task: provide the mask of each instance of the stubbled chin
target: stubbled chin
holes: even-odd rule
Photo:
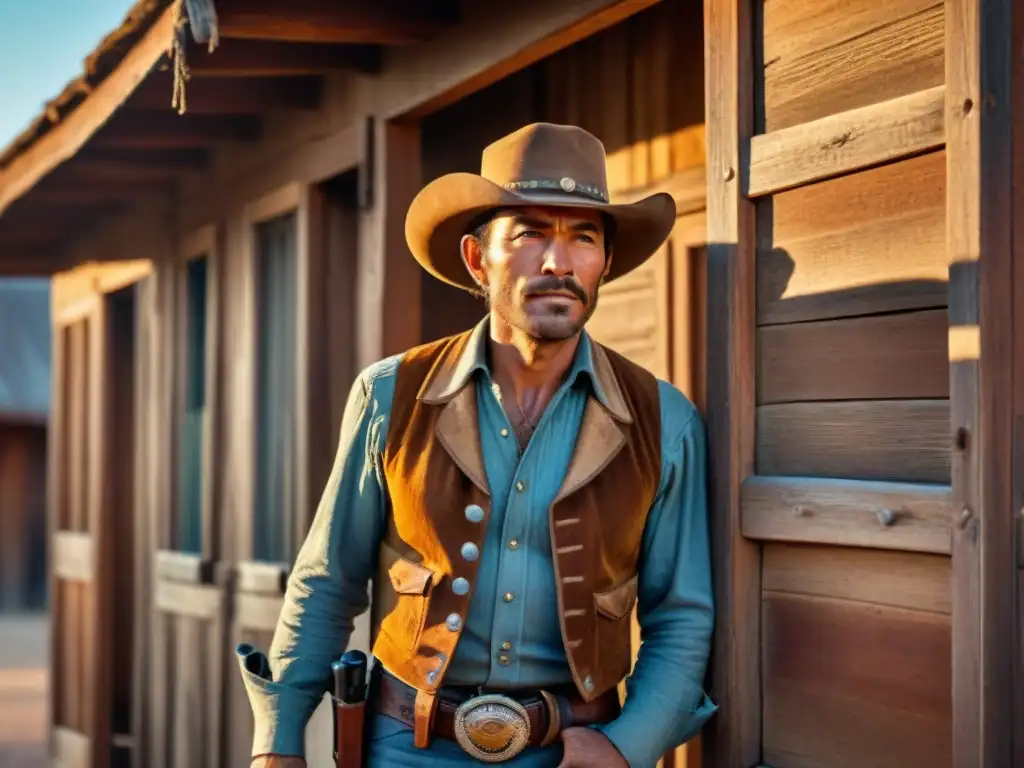
[[[539,317],[533,316],[528,321],[526,331],[531,337],[540,341],[559,341],[571,338],[581,330],[583,322],[579,319],[575,319],[568,316],[555,317],[549,316]]]

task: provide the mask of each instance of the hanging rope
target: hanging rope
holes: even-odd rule
[[[196,42],[208,42],[208,52],[213,53],[219,43],[219,31],[216,11],[212,0],[175,0],[174,20],[174,35],[172,57],[173,79],[172,107],[182,114],[186,112],[186,101],[185,86],[190,77],[186,59],[186,52],[189,28]]]
[[[179,115],[184,114],[186,110],[186,103],[185,86],[189,76],[186,60],[186,53],[188,20],[184,0],[175,0],[174,33],[172,57],[173,80],[172,107],[177,110]]]

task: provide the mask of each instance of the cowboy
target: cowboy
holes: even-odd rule
[[[674,226],[675,201],[662,192],[628,205],[609,203],[604,146],[580,128],[542,123],[527,126],[485,148],[480,175],[453,173],[426,185],[407,211],[406,238],[413,256],[433,277],[484,296],[488,314],[475,328],[376,363],[361,373],[350,392],[333,472],[291,576],[269,659],[248,648],[240,661],[256,719],[254,766],[303,766],[303,728],[329,685],[332,662],[345,650],[355,617],[368,608],[367,582],[373,580],[373,667],[364,753],[371,767],[428,768],[507,762],[512,766],[654,766],[662,754],[695,735],[716,709],[702,688],[713,623],[705,485],[705,445],[701,417],[681,392],[591,338],[584,327],[596,309],[600,284],[636,269],[662,246]],[[633,605],[643,640],[630,675]],[[627,696],[621,707],[617,686],[626,677]]]

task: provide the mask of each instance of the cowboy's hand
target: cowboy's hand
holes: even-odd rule
[[[626,761],[607,737],[602,733],[593,729],[584,727],[570,727],[561,732],[561,737],[564,747],[563,759],[557,768],[590,768],[597,766],[604,768],[628,768]]]
[[[303,758],[295,756],[271,755],[261,755],[253,758],[250,764],[250,768],[306,768],[306,763]]]

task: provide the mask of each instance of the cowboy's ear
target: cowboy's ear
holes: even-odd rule
[[[605,266],[602,275],[602,280],[607,277],[610,271],[613,260],[614,252],[612,247],[609,247],[607,253]]]
[[[470,275],[477,284],[481,286],[485,284],[485,273],[483,265],[483,248],[478,238],[470,234],[465,234],[461,239],[460,244],[460,248],[462,260],[466,268]]]

